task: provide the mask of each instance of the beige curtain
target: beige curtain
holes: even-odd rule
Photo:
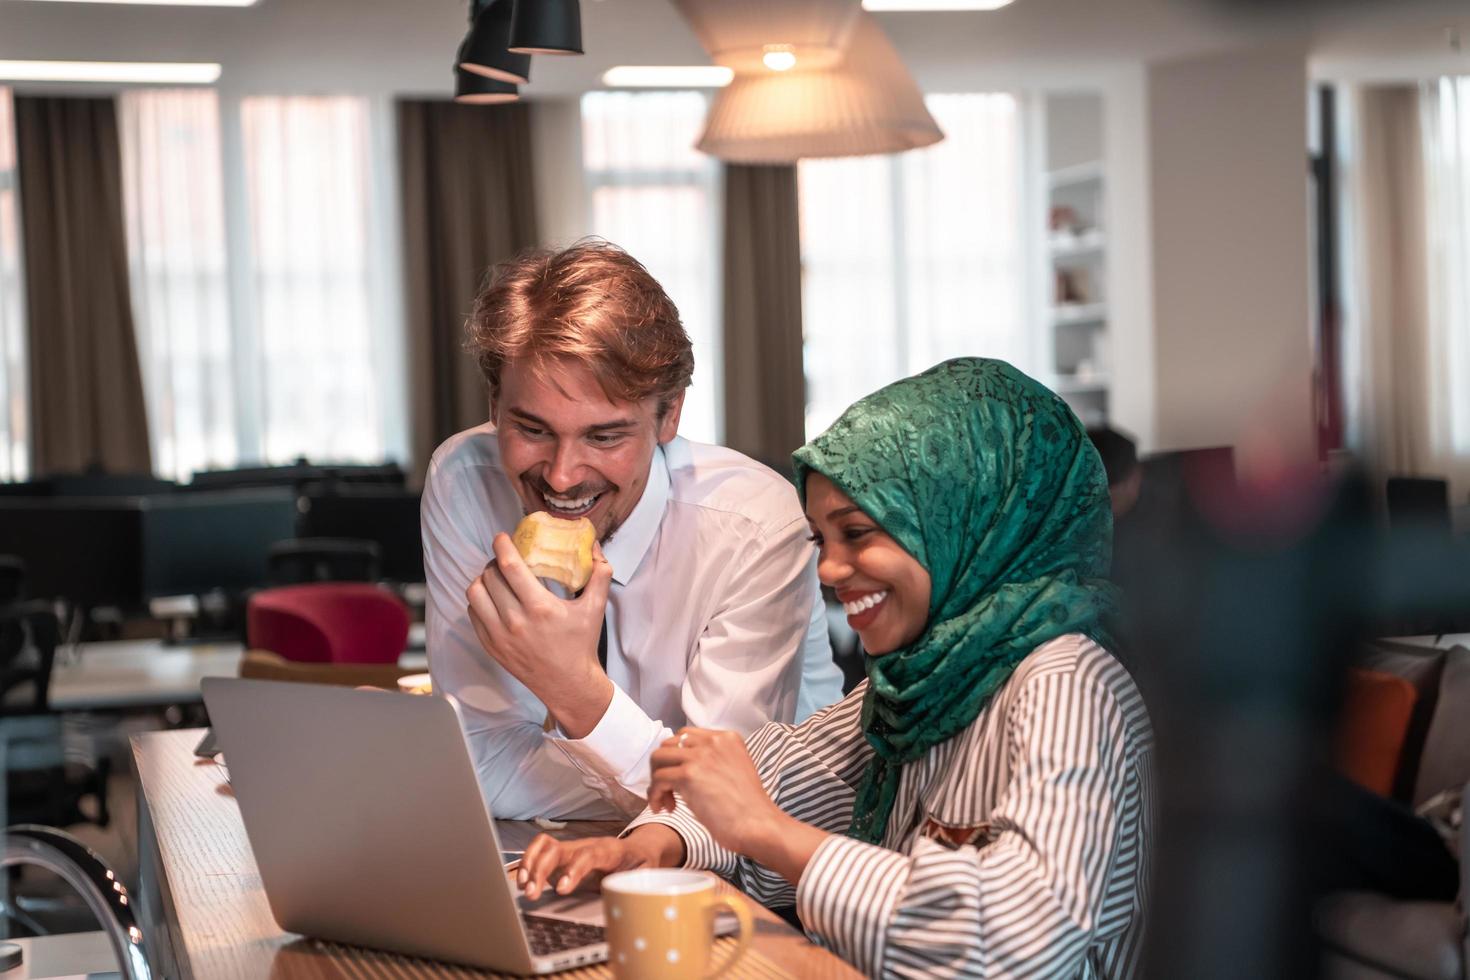
[[[120,153],[115,105],[111,98],[49,98],[20,96],[14,100],[29,326],[30,384],[33,428],[32,471],[35,475],[92,470],[121,473],[147,473],[151,467],[146,411],[132,316],[124,226]]]
[[[529,105],[521,103],[497,106],[460,105],[452,102],[402,100],[396,105],[406,273],[406,299],[411,365],[413,471],[421,475],[434,448],[452,433],[485,421],[488,415],[487,391],[473,358],[464,351],[464,321],[488,269],[537,244]]]
[[[728,165],[725,171],[724,248],[724,364],[725,444],[786,472],[790,469],[790,454],[805,441],[805,409],[798,198],[795,166]]]

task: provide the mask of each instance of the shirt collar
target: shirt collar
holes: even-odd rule
[[[663,445],[658,445],[652,455],[648,478],[640,499],[633,511],[603,547],[604,555],[613,567],[613,582],[625,586],[636,571],[656,536],[670,493],[670,477]]]

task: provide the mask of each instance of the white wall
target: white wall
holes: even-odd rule
[[[1046,99],[1047,149],[1046,169],[1053,170],[1099,161],[1103,151],[1103,129],[1105,110],[1101,94],[1096,92],[1069,94],[1055,94]]]
[[[565,246],[590,233],[589,209],[582,155],[580,97],[536,99],[531,116],[538,234],[542,244]]]
[[[1234,444],[1242,456],[1310,453],[1314,439],[1311,399],[1305,49],[1290,47],[1169,62],[1149,67],[1147,83],[1154,339],[1156,365],[1155,432],[1158,449]]]
[[[1108,234],[1109,372],[1111,380],[1109,412],[1111,423],[1133,435],[1141,453],[1157,450],[1155,399],[1156,360],[1153,309],[1152,188],[1149,157],[1148,76],[1143,64],[1116,71],[1104,84],[1103,142],[1106,171],[1105,226]]]

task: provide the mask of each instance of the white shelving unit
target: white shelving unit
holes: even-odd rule
[[[1107,317],[1107,307],[1105,303],[1089,303],[1091,304],[1077,303],[1054,305],[1051,309],[1052,323],[1054,327],[1106,324]]]
[[[1102,182],[1104,175],[1104,168],[1100,159],[1061,167],[1048,172],[1048,184],[1052,189]]]
[[[1042,242],[1045,297],[1043,328],[1048,331],[1050,383],[1088,426],[1108,422],[1110,393],[1108,336],[1109,314],[1106,292],[1107,238],[1104,222],[1107,181],[1102,155],[1102,100],[1099,95],[1052,93],[1040,99],[1041,130],[1047,136],[1041,157],[1046,169],[1040,185]]]

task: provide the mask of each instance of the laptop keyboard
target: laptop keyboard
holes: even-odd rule
[[[524,913],[522,917],[531,951],[534,955],[543,956],[604,942],[605,934],[602,927],[555,918]]]

